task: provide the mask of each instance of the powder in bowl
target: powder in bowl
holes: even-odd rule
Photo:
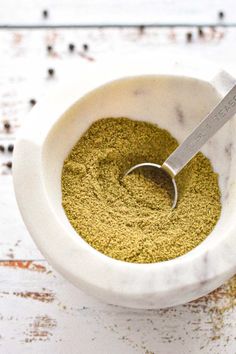
[[[132,165],[146,161],[162,164],[178,144],[175,138],[167,131],[153,124],[124,118],[105,118],[94,122],[73,148],[64,162],[62,173],[62,204],[69,221],[81,237],[85,239],[92,247],[110,257],[128,262],[145,263],[151,263],[169,260],[185,254],[201,243],[213,229],[220,215],[221,210],[220,193],[218,182],[218,175],[214,172],[210,162],[202,153],[198,153],[179,174],[176,179],[179,191],[179,199],[176,209],[171,209],[171,188],[165,178],[156,174],[153,170],[138,171],[123,178],[124,174]]]

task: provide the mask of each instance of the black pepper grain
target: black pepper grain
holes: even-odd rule
[[[53,77],[55,73],[55,72],[53,68],[49,68],[48,71],[48,75],[51,77]]]
[[[72,43],[71,42],[68,46],[69,51],[72,52],[75,50],[75,45]]]
[[[29,102],[31,106],[34,106],[36,104],[36,100],[34,99],[30,99],[30,101]]]
[[[192,42],[193,36],[192,32],[187,32],[186,35],[186,39],[188,43]]]
[[[7,168],[11,169],[12,167],[12,162],[10,161],[9,160],[6,164]]]
[[[145,27],[144,25],[140,25],[139,28],[139,33],[142,34],[144,33]]]
[[[89,48],[88,44],[84,43],[83,45],[83,49],[84,51],[88,51],[89,49]]]
[[[7,121],[5,121],[3,125],[4,125],[4,128],[8,133],[11,127],[11,124]]]
[[[204,32],[202,28],[200,27],[198,27],[198,36],[202,38],[203,36],[204,38]]]
[[[9,144],[8,147],[8,152],[12,153],[14,149],[14,145],[13,144]]]
[[[45,19],[48,18],[49,14],[48,10],[44,9],[42,12],[43,19],[44,17]]]
[[[48,53],[51,53],[53,51],[53,47],[50,45],[48,45],[47,48]]]
[[[223,11],[219,11],[218,13],[218,17],[220,20],[224,19],[225,15]]]

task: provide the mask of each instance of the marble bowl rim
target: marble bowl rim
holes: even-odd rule
[[[203,260],[209,250],[200,245],[194,250],[182,256],[172,260],[164,262],[148,264],[137,264],[116,260],[104,255],[91,247],[81,238],[77,236],[72,245],[69,234],[72,236],[71,230],[66,230],[58,221],[53,210],[50,209],[45,193],[41,173],[40,157],[39,150],[43,150],[43,145],[38,144],[37,134],[34,131],[43,124],[39,117],[42,113],[42,110],[52,114],[53,108],[53,104],[46,99],[32,109],[27,122],[20,135],[17,141],[15,149],[13,165],[14,183],[17,201],[24,221],[31,234],[42,252],[55,268],[77,285],[80,283],[82,288],[89,291],[90,286],[104,289],[108,292],[120,293],[131,296],[138,296],[141,294],[148,294],[159,291],[164,293],[170,291],[175,291],[179,288],[201,282],[206,280],[206,278],[196,280],[195,277],[183,278],[181,284],[175,286],[173,282],[160,288],[161,280],[174,267],[181,265],[177,273],[181,277],[181,272],[186,271],[186,266],[191,265],[191,272],[197,272],[191,264],[199,257]],[[90,261],[95,260],[94,267],[98,266],[97,270],[101,274],[97,277],[92,278],[75,273],[75,268],[72,264],[75,257],[72,249],[75,246],[84,253],[82,260],[89,256],[91,257]],[[47,233],[51,236],[60,230],[64,235],[65,247],[72,251],[67,254],[63,253],[61,244],[58,250],[52,250],[54,245],[47,242],[41,238],[43,232],[36,215],[31,215],[32,208],[42,212],[42,216],[48,227]],[[234,274],[235,270],[235,263],[222,269],[213,275],[209,274],[208,279],[216,278],[223,274],[224,280]],[[40,193],[41,195],[37,201],[29,204],[29,194],[26,198],[26,188],[32,189],[29,187],[36,188],[38,197]],[[155,283],[151,288],[145,287],[150,281],[150,277],[147,272],[155,273],[155,278],[160,275],[160,281],[155,287]],[[73,106],[70,104],[60,115],[56,108],[54,114],[59,121]],[[132,289],[128,287],[127,278],[129,282],[135,276],[135,280],[139,279],[140,283],[137,287]],[[22,184],[22,179],[25,174],[23,170],[28,171],[29,185]],[[73,85],[66,86],[61,84],[58,93],[63,86],[63,92],[70,92]],[[224,239],[214,243],[220,254],[220,245]],[[57,93],[53,92],[54,103],[58,102],[58,98]],[[120,277],[113,280],[113,272],[120,273]],[[106,277],[107,284],[98,277],[102,275]],[[61,255],[66,264],[61,265],[59,259]],[[88,267],[88,274],[90,277],[94,270]],[[45,206],[51,218],[51,223],[45,212]],[[73,101],[75,106],[81,99],[81,94],[76,101]],[[49,134],[52,125],[47,127],[47,134]],[[116,80],[110,80],[104,84],[107,85]],[[92,85],[97,89],[104,85]],[[29,155],[29,159],[23,159],[26,153]],[[166,268],[162,274],[159,274],[160,270]],[[83,92],[86,96],[91,90]],[[154,76],[163,75],[154,72]],[[100,269],[101,263],[106,268]],[[198,248],[199,253],[193,252]],[[148,280],[142,281],[146,276]],[[232,233],[232,229],[228,233]]]

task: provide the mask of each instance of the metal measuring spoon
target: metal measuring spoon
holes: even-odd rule
[[[178,191],[175,177],[183,168],[196,154],[207,141],[236,113],[236,83],[231,90],[226,95],[204,119],[200,123],[188,137],[184,141],[181,145],[174,150],[174,151],[166,160],[162,165],[147,162],[138,164],[130,168],[125,174],[126,176],[137,169],[145,167],[151,167],[159,169],[165,172],[167,176],[171,179],[174,189],[174,194],[172,208],[175,208],[178,200]]]

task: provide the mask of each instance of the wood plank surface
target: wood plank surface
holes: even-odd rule
[[[0,4],[0,24],[14,24],[18,23],[31,24],[94,24],[94,25],[119,23],[120,24],[149,24],[154,23],[158,24],[167,23],[214,23],[218,21],[218,12],[224,9],[225,15],[224,22],[236,22],[235,4],[235,0],[226,0],[223,2],[219,0],[202,0],[194,1],[184,0],[180,1],[168,0],[109,0],[75,0],[45,0],[37,2],[26,0],[21,0],[20,4],[15,12],[16,0],[8,0],[7,6],[2,0]],[[48,17],[43,19],[42,12],[43,9],[48,9]]]
[[[158,28],[139,28],[107,29],[103,28],[81,29],[0,30],[0,145],[4,146],[6,152],[0,152],[0,353],[7,354],[36,353],[109,354],[132,353],[155,354],[191,353],[236,354],[236,276],[211,294],[192,303],[164,310],[148,311],[136,311],[105,304],[85,294],[71,285],[50,267],[38,250],[27,231],[19,214],[13,192],[11,169],[9,163],[12,159],[12,153],[7,151],[10,144],[14,144],[17,133],[31,107],[30,99],[39,100],[47,88],[55,86],[73,73],[75,67],[78,78],[82,65],[95,66],[104,57],[111,59],[118,55],[122,56],[163,53],[173,57],[179,54],[204,58],[218,63],[236,76],[236,52],[233,48],[236,41],[236,28],[232,27],[225,29],[220,26],[215,28],[202,27],[203,35],[194,27]],[[0,1],[0,26],[17,24],[30,25],[85,24],[173,24],[236,23],[236,4],[233,0],[221,1],[174,1],[148,0],[116,1],[98,0],[94,1],[54,0],[37,2],[22,0],[19,5],[13,0],[6,2]],[[217,14],[219,10],[224,10],[225,18],[220,23]],[[42,18],[42,9],[48,9],[50,16],[46,19]],[[53,68],[56,73],[52,78],[48,76],[48,68]],[[70,42],[76,46],[72,53],[67,49]],[[6,123],[10,123],[10,128],[6,128]],[[52,50],[48,51],[47,46],[51,46]]]
[[[132,353],[153,353],[158,354],[189,353],[193,354],[204,353],[235,354],[236,312],[232,309],[236,304],[236,278],[226,285],[210,295],[188,304],[164,310],[131,310],[120,307],[104,304],[76,289],[50,268],[46,262],[15,261],[0,262],[0,349],[1,353],[66,353],[104,353],[109,354]]]

